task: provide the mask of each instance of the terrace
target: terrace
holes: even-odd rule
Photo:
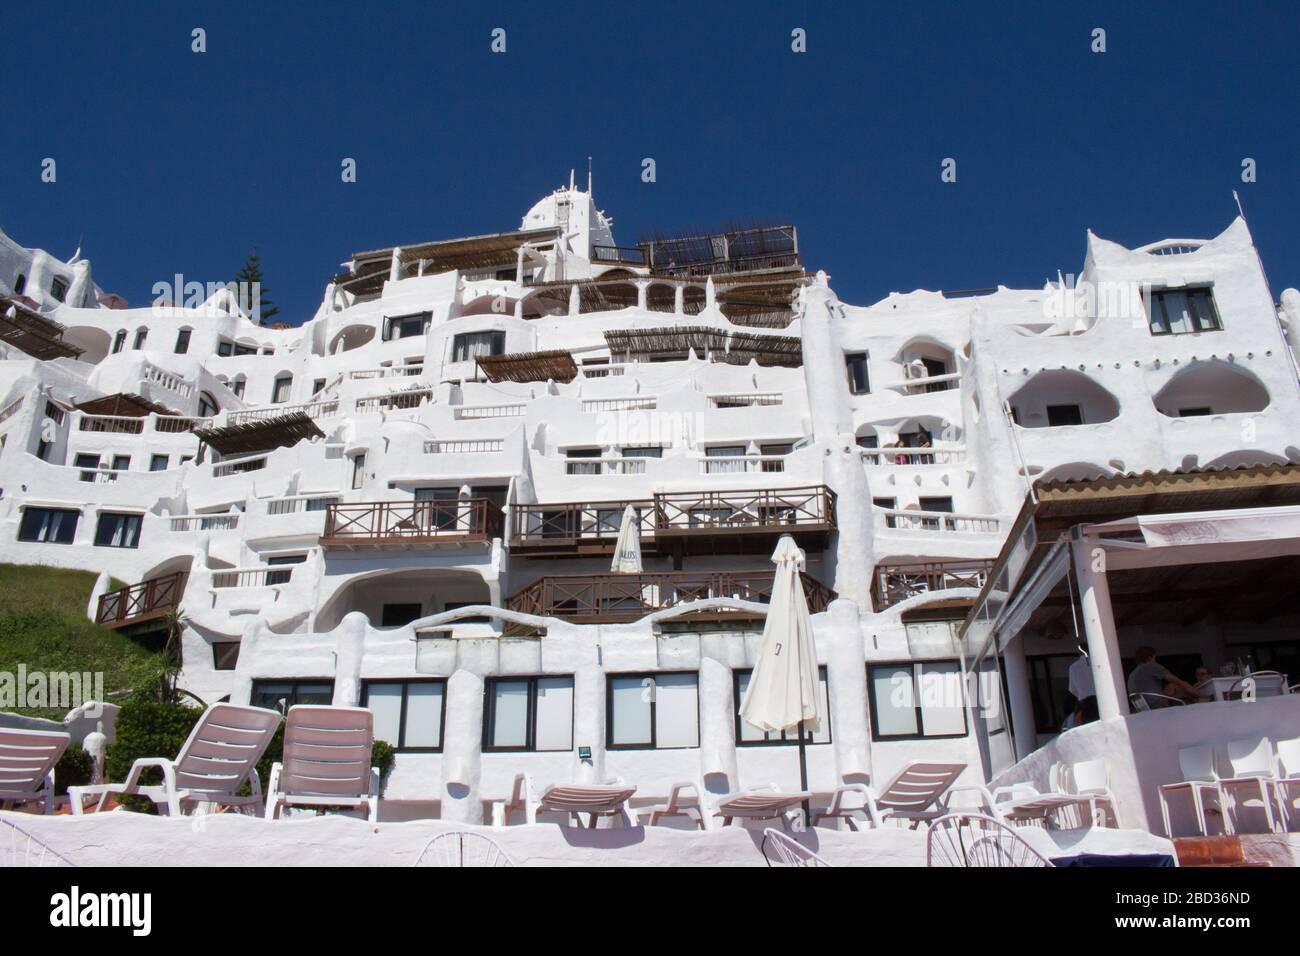
[[[488,499],[469,498],[447,501],[434,500],[327,503],[324,532],[320,540],[322,548],[349,550],[364,549],[403,548],[451,543],[486,542],[503,534],[503,512]]]
[[[957,561],[882,563],[876,566],[873,576],[871,593],[874,610],[879,613],[903,601],[920,595],[956,589],[981,589],[993,564],[991,560],[957,560]]]
[[[768,553],[782,534],[791,534],[802,547],[823,551],[836,525],[834,492],[821,486],[723,491],[659,492],[648,500],[518,504],[512,506],[510,550],[535,557],[612,553],[624,509],[629,503],[637,511],[643,548],[680,557],[686,554],[717,553]]]
[[[554,617],[588,624],[636,621],[649,614],[697,601],[717,599],[763,604],[770,602],[774,578],[772,568],[735,571],[686,571],[548,576],[539,579],[508,598],[506,604],[508,610],[540,617]],[[803,574],[801,578],[811,613],[823,612],[835,596],[834,592],[811,576]],[[694,620],[751,620],[757,616],[746,609],[714,606],[683,617]]]
[[[43,360],[50,360],[62,357],[79,358],[84,350],[63,340],[63,335],[66,329],[63,325],[42,315],[16,298],[0,296],[0,339],[16,347],[32,357]]]
[[[185,572],[178,572],[148,580],[100,595],[96,610],[95,623],[110,629],[119,629],[159,619],[180,605],[186,576]]]

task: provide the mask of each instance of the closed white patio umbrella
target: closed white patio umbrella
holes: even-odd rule
[[[798,731],[801,788],[808,790],[805,742],[805,732],[814,733],[819,727],[819,672],[809,610],[800,575],[805,565],[805,554],[787,534],[779,540],[772,559],[777,566],[759,654],[739,709],[740,715],[748,724],[765,731]],[[809,812],[805,800],[805,818]]]
[[[638,516],[632,505],[627,505],[623,513],[610,571],[617,573],[641,573],[643,570]]]

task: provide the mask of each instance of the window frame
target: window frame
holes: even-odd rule
[[[74,545],[82,513],[81,509],[23,505],[18,527],[16,540],[25,543],[34,543],[68,545]],[[36,537],[23,537],[23,529],[27,522],[29,513],[56,513],[76,516],[72,521],[71,531],[66,540]]]
[[[227,672],[236,670],[241,641],[215,641],[211,644],[213,659],[213,671]],[[234,648],[234,659],[227,662],[224,656],[231,653],[230,648]],[[223,649],[221,654],[217,653],[219,648]],[[229,662],[229,666],[222,665]]]
[[[107,510],[97,512],[95,535],[92,543],[94,547],[101,547],[123,549],[139,549],[143,526],[143,514],[139,512],[130,512]],[[110,540],[106,541],[100,539],[104,536],[104,522],[106,518],[124,519],[124,523],[130,528],[129,519],[135,519],[133,531],[128,534],[127,539],[129,543],[117,544],[111,543],[111,538],[116,536],[116,532],[109,535]]]
[[[188,328],[182,328],[178,330],[176,341],[174,347],[174,354],[187,354],[190,344],[192,336],[192,329]]]
[[[844,359],[850,395],[865,395],[871,393],[871,378],[869,368],[869,352],[865,351],[844,352]],[[854,365],[860,362],[862,372],[861,388],[855,380]]]
[[[393,341],[426,335],[431,325],[432,312],[424,311],[387,317],[385,321],[386,327],[384,341]],[[400,329],[404,329],[414,320],[419,320],[420,325],[419,331],[400,334],[394,334]]]
[[[362,680],[360,706],[369,710],[370,687],[380,685],[400,685],[402,689],[399,717],[399,732],[397,741],[386,741],[393,747],[394,753],[440,753],[444,751],[447,730],[446,723],[448,696],[448,679],[444,677],[431,677],[403,678],[379,678]],[[407,733],[408,704],[410,686],[416,684],[436,684],[442,687],[438,745],[431,747],[406,746],[404,741]]]
[[[698,750],[702,744],[700,723],[699,669],[680,669],[676,670],[606,672],[606,751],[679,751]],[[617,679],[640,678],[643,688],[645,679],[656,681],[660,677],[679,674],[689,674],[695,676],[696,700],[696,743],[692,745],[666,747],[658,745],[658,705],[657,694],[650,698],[650,725],[651,739],[649,743],[618,744],[614,742],[614,707],[613,682]]]
[[[506,334],[504,330],[490,329],[458,333],[451,340],[451,362],[455,363],[475,361],[482,356],[478,354],[461,354],[468,351],[468,345],[471,340],[477,337],[490,337],[490,347],[486,355],[493,356],[505,354]]]
[[[575,746],[577,697],[575,674],[551,674],[543,673],[526,675],[494,675],[485,679],[482,737],[482,753],[563,753],[572,752]],[[540,750],[536,747],[538,680],[557,680],[566,678],[570,681],[569,747],[564,748]],[[492,743],[496,714],[496,701],[493,690],[498,683],[528,683],[528,697],[525,735],[526,741],[525,746],[497,746]]]
[[[739,712],[739,706],[742,699],[741,682],[742,675],[749,674],[752,679],[753,667],[733,669],[733,698],[736,712],[734,716],[735,738],[735,747],[766,747],[798,745],[799,735],[790,738],[787,731],[782,731],[779,737],[773,739],[749,740],[742,739],[742,729],[746,724]],[[831,723],[829,702],[830,696],[828,670],[827,665],[819,665],[818,670],[819,694],[821,681],[826,680],[826,712],[821,719],[825,726],[826,740],[815,740],[811,733],[805,742],[807,747],[829,745],[833,743],[833,733]]]
[[[963,678],[962,685],[963,702],[961,709],[964,732],[957,734],[925,734],[924,709],[920,689],[917,683],[917,667],[929,665],[956,665],[959,677],[963,674],[961,658],[935,658],[930,659],[907,659],[887,661],[870,661],[866,663],[866,674],[868,695],[868,711],[872,741],[908,741],[958,739],[969,737],[971,733],[969,714],[969,703]],[[918,732],[911,734],[882,734],[879,728],[878,712],[872,672],[879,668],[904,668],[911,668],[912,678],[913,706]]]
[[[1176,288],[1168,288],[1150,289],[1146,297],[1148,328],[1152,336],[1195,334],[1204,332],[1223,331],[1224,327],[1213,293],[1213,285],[1201,285]],[[1191,321],[1197,327],[1181,331],[1174,331],[1172,327],[1170,317],[1164,302],[1165,295],[1184,295],[1191,311]],[[1202,317],[1197,305],[1197,298],[1203,295],[1208,304],[1210,328],[1201,327],[1205,321]],[[1159,304],[1161,327],[1157,329],[1156,310]]]
[[[333,677],[311,678],[299,678],[295,677],[279,678],[268,678],[254,679],[251,684],[249,698],[250,706],[266,706],[252,702],[258,694],[259,685],[288,685],[290,690],[285,702],[284,715],[291,707],[299,705],[297,699],[300,692],[300,688],[306,685],[321,685],[329,687],[330,706],[332,702],[335,688],[335,681]]]
[[[273,384],[271,399],[271,404],[282,404],[287,402],[291,396],[291,392],[293,383],[293,374],[286,374],[275,377]]]

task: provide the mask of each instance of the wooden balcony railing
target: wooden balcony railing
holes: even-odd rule
[[[161,577],[147,580],[101,595],[98,602],[95,621],[99,625],[114,629],[159,618],[179,605],[184,588],[186,572],[177,572]]]
[[[649,500],[631,500],[513,505],[510,549],[535,555],[596,554],[609,553],[615,543],[625,507],[630,504],[637,509],[643,549],[683,553],[758,550],[774,543],[779,535],[789,533],[805,546],[825,547],[835,526],[835,494],[824,485],[798,488],[764,489],[741,491],[700,491],[659,493]],[[744,538],[754,547],[740,547]]]
[[[488,541],[503,534],[503,511],[487,499],[471,499],[335,503],[326,505],[325,529],[320,542],[325,548],[374,547],[399,547],[408,545],[458,541]]]
[[[773,569],[735,571],[682,571],[629,574],[606,573],[602,574],[545,576],[507,599],[507,609],[539,616],[548,616],[590,623],[635,621],[653,612],[708,598],[725,598],[765,604],[770,601],[774,578]],[[810,611],[816,613],[825,610],[835,595],[833,591],[805,573],[802,580]],[[712,616],[733,616],[745,613],[738,609],[733,612],[710,610],[701,614]]]
[[[872,584],[872,598],[875,611],[880,612],[902,601],[917,595],[956,588],[981,588],[985,583],[993,562],[989,560],[964,560],[923,563],[883,564],[875,568]]]

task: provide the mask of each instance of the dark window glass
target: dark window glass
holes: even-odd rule
[[[178,332],[174,350],[174,354],[183,354],[187,353],[189,347],[192,331],[189,329],[181,329]]]
[[[1048,405],[1046,409],[1049,426],[1058,426],[1079,425],[1083,423],[1083,419],[1080,406],[1076,405]]]
[[[398,627],[406,625],[419,618],[422,614],[422,605],[418,603],[386,603],[382,606],[381,627]]]
[[[845,359],[848,374],[850,391],[853,394],[865,394],[869,392],[868,354],[864,352],[846,354]]]
[[[212,644],[214,670],[223,671],[235,670],[239,656],[240,642],[236,641],[228,641],[226,642],[217,642]]]
[[[1148,306],[1149,327],[1153,335],[1181,334],[1222,330],[1222,325],[1214,301],[1212,290],[1207,287],[1182,290],[1163,290],[1150,292]]]
[[[249,704],[258,707],[279,710],[283,713],[290,707],[301,704],[318,705],[332,705],[333,689],[333,681],[328,679],[294,679],[290,680],[264,680],[254,681]]]
[[[139,544],[142,516],[138,514],[104,512],[99,515],[94,544],[103,547],[136,548]]]
[[[489,332],[465,333],[455,336],[453,343],[453,362],[471,361],[480,357],[503,354],[505,343],[505,331],[487,331]]]
[[[155,454],[151,456],[150,465],[150,471],[154,472],[167,470],[169,462],[169,455]]]
[[[37,508],[24,507],[18,535],[19,541],[72,544],[80,514],[78,510]]]

